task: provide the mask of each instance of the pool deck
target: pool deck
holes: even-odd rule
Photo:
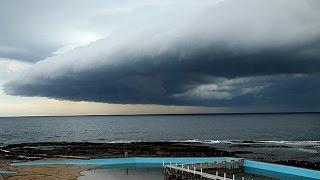
[[[176,178],[183,179],[201,179],[206,178],[204,179],[225,180],[235,180],[235,175],[233,174],[243,170],[244,159],[242,158],[233,158],[235,159],[226,160],[218,162],[202,163],[180,164],[176,164],[172,165],[171,163],[168,165],[163,164],[164,168],[165,176],[166,179],[173,179],[171,178],[176,179]],[[222,176],[220,176],[218,171],[217,170],[215,174],[210,174],[203,171],[213,170],[211,169],[225,169],[225,171]],[[227,178],[227,171],[230,177],[230,174],[232,178]],[[241,178],[244,179],[244,177]]]
[[[177,175],[181,176],[185,176],[189,178],[184,178],[182,179],[190,179],[190,178],[195,179],[201,179],[203,178],[217,180],[234,180],[234,178],[232,179],[226,177],[226,173],[225,172],[223,177],[216,174],[215,175],[203,172],[202,173],[202,168],[201,171],[197,171],[196,169],[189,169],[189,167],[187,168],[184,166],[183,165],[179,167],[178,165],[165,165],[166,171],[169,175],[170,174],[173,172]]]

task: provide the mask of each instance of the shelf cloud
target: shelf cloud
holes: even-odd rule
[[[301,104],[318,107],[320,103],[320,75],[320,2],[316,0],[281,0],[277,1],[261,0],[252,1],[246,0],[225,0],[223,1],[203,1],[199,2],[189,1],[169,1],[163,4],[157,4],[121,9],[114,9],[91,18],[90,22],[97,30],[108,29],[108,36],[84,46],[76,48],[66,53],[49,57],[37,62],[27,69],[12,76],[11,80],[5,84],[4,89],[7,94],[23,96],[36,96],[77,101],[88,101],[123,104],[199,105],[208,106],[274,105],[300,106]]]

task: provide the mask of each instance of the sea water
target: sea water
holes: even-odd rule
[[[245,114],[243,115],[170,115],[126,116],[80,116],[58,117],[6,117],[0,118],[0,146],[9,144],[30,142],[59,141],[70,141],[111,142],[146,141],[202,141],[215,143],[233,140],[240,140],[261,141],[277,143],[306,144],[314,143],[317,145],[320,141],[320,114]]]

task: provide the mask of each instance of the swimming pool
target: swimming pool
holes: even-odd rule
[[[168,164],[170,163],[175,164],[175,163],[180,164],[204,163],[209,162],[221,162],[227,160],[235,159],[236,158],[224,157],[132,157],[130,158],[116,158],[100,159],[78,160],[44,160],[25,162],[12,163],[11,166],[32,166],[55,165],[91,165],[100,166],[106,168],[115,168],[138,167],[162,167],[163,163]],[[279,179],[320,179],[320,171],[294,167],[261,162],[249,160],[244,160],[244,171],[250,173],[271,177]]]

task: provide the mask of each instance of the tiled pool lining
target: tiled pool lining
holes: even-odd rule
[[[316,179],[320,179],[320,171],[302,168],[301,168],[290,166],[281,165],[270,163],[261,162],[249,160],[245,160],[244,163],[244,168],[252,168],[271,172],[275,172],[285,174],[298,176],[303,177]]]
[[[25,162],[13,163],[12,162],[11,166],[31,166],[54,165],[95,165],[100,166],[117,167],[133,166],[156,167],[162,167],[163,163],[167,163],[190,164],[195,163],[218,162],[234,159],[229,157],[133,157],[131,158],[119,158],[101,159],[79,160],[51,160],[43,161],[45,160]],[[258,162],[257,161],[245,160],[244,163],[244,168],[252,168],[260,170],[285,174],[315,179],[320,179],[320,171],[312,170],[303,168],[299,168],[290,166],[279,165],[270,163]]]
[[[14,172],[2,169],[0,169],[0,174],[11,174],[16,172]]]

